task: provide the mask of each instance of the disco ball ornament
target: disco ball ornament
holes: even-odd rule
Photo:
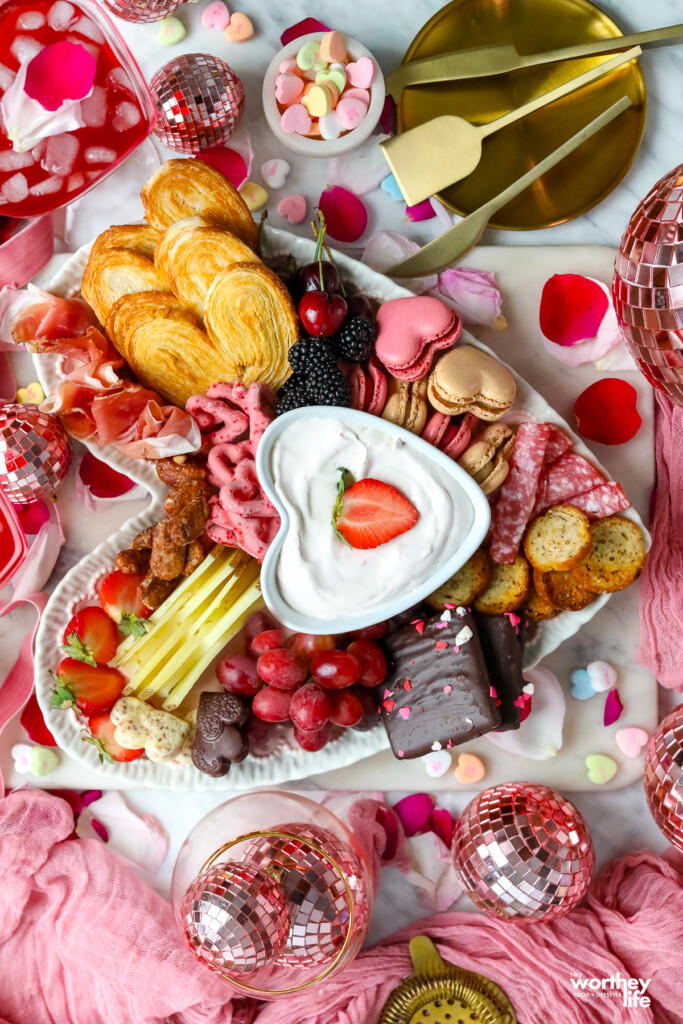
[[[664,719],[649,741],[645,757],[644,778],[645,793],[650,810],[658,826],[670,843],[683,851],[683,705],[680,705]]]
[[[239,78],[223,60],[207,54],[180,54],[157,71],[150,82],[150,89],[158,114],[154,131],[158,138],[169,148],[188,154],[193,154],[223,144],[229,140],[239,126],[244,106],[244,89]]]
[[[0,486],[11,501],[18,504],[26,505],[49,497],[56,492],[65,480],[72,457],[72,449],[70,441],[57,417],[48,413],[41,412],[38,406],[29,404],[9,404],[0,406]]]
[[[161,20],[171,14],[179,7],[183,0],[101,0],[104,7],[112,14],[126,21],[138,23],[147,23]]]
[[[454,865],[461,885],[476,905],[490,915],[512,921],[547,920],[564,915],[581,900],[587,890],[595,865],[593,844],[583,818],[570,802],[549,787],[522,782],[512,782],[493,787],[481,793],[469,803],[456,823],[453,844]]]
[[[363,881],[363,872],[357,856],[351,847],[328,830],[311,824],[290,823],[273,827],[273,832],[288,833],[286,838],[270,835],[253,839],[245,846],[242,855],[245,862],[262,870],[272,865],[282,871],[281,885],[290,907],[290,927],[285,948],[274,962],[293,967],[326,965],[332,963],[340,953],[348,932],[350,921],[350,902],[353,901],[354,929],[363,928],[369,915],[369,904]],[[337,863],[339,870],[332,865],[330,857]]]
[[[198,960],[211,969],[219,972],[246,973],[257,970],[270,963],[285,946],[290,924],[288,908],[284,893],[275,877],[255,867],[240,862],[226,861],[214,865],[197,876],[184,895],[180,909],[180,918],[185,942]]]
[[[674,404],[683,405],[683,164],[659,180],[636,210],[624,233],[616,260],[613,287],[614,304],[619,324],[627,345],[637,364],[652,386],[669,397]]]

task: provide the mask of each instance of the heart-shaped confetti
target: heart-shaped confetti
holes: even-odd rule
[[[265,206],[268,200],[268,192],[256,182],[247,181],[239,191],[246,204],[250,211],[256,211]]]
[[[649,736],[645,729],[638,727],[622,727],[615,732],[615,742],[620,751],[626,756],[632,758],[636,758],[640,755],[643,748],[648,742]]]
[[[305,107],[301,103],[296,103],[291,105],[283,112],[281,120],[281,126],[283,131],[288,134],[293,134],[306,135],[310,130],[312,122],[310,117]]]
[[[486,774],[486,769],[484,763],[477,755],[469,753],[463,753],[459,755],[454,772],[455,779],[462,784],[474,784],[482,780]]]
[[[425,766],[425,771],[428,776],[432,778],[438,778],[442,776],[449,770],[452,760],[450,753],[444,750],[430,752],[420,758]]]
[[[570,675],[571,693],[574,698],[580,700],[585,700],[594,696],[596,692],[589,674],[586,669],[576,669]]]
[[[225,39],[229,42],[240,43],[252,38],[254,34],[254,28],[252,23],[248,16],[240,12],[237,12],[231,15],[230,21],[224,33]]]
[[[291,170],[290,163],[282,159],[273,159],[263,163],[261,167],[261,174],[265,183],[270,187],[277,190],[282,189]]]
[[[38,405],[44,400],[45,396],[44,390],[39,382],[32,382],[25,388],[21,388],[17,391],[16,402],[20,404],[33,404]]]
[[[643,423],[636,407],[637,392],[631,384],[618,378],[601,378],[583,391],[576,400],[573,409],[578,432],[585,438],[608,445],[617,445],[625,443],[635,436]]]
[[[202,24],[205,28],[216,29],[222,31],[229,25],[230,19],[230,15],[228,7],[220,0],[214,0],[202,11]]]
[[[163,46],[170,46],[175,45],[183,40],[187,34],[185,26],[179,19],[174,16],[169,16],[160,23],[157,39],[158,43]]]
[[[587,665],[586,670],[591,681],[593,688],[596,692],[602,692],[615,688],[617,681],[617,673],[613,666],[603,661],[596,661]]]
[[[307,203],[305,197],[299,193],[284,197],[277,206],[277,213],[291,224],[298,224],[303,222],[307,214]]]
[[[587,771],[589,780],[596,785],[602,785],[610,781],[615,775],[618,769],[618,765],[611,756],[600,754],[589,754],[585,759],[585,764]]]
[[[375,77],[375,66],[373,60],[367,57],[361,57],[358,61],[348,63],[346,67],[347,78],[350,85],[355,88],[369,89]]]
[[[604,716],[603,720],[605,726],[610,726],[619,719],[624,709],[621,699],[616,689],[612,689],[607,694],[604,711]]]

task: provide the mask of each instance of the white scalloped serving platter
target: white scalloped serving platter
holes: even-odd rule
[[[58,585],[46,606],[37,636],[35,668],[37,696],[48,726],[62,750],[84,765],[127,785],[179,790],[231,790],[283,783],[351,765],[389,746],[382,726],[364,734],[349,729],[318,753],[307,753],[282,741],[265,757],[250,756],[221,779],[210,778],[191,766],[153,763],[144,759],[126,764],[100,766],[95,748],[82,740],[82,723],[74,713],[59,711],[50,706],[49,695],[52,684],[49,672],[58,666],[64,628],[73,612],[83,604],[96,599],[99,582],[112,567],[117,553],[127,547],[137,532],[163,516],[163,498],[167,489],[160,483],[152,465],[123,455],[114,446],[85,445],[99,458],[144,486],[152,498],[148,510],[123,524],[118,531],[79,562]],[[581,612],[565,613],[542,624],[535,639],[525,650],[525,668],[530,668],[580,630],[604,605],[611,595],[603,595]],[[516,405],[540,421],[554,422],[572,438],[575,452],[587,456],[608,480],[610,476],[571,428],[525,380],[508,366],[517,383]],[[338,252],[334,254],[345,279],[353,281],[361,291],[381,301],[412,294],[359,262]],[[301,264],[313,260],[315,243],[266,225],[261,243],[267,256],[291,253]],[[70,257],[45,289],[64,296],[78,292],[90,247],[86,246]],[[44,392],[52,392],[60,382],[59,356],[37,355],[33,357]],[[640,526],[649,548],[650,538],[638,514],[631,508],[625,515]],[[217,688],[212,667],[199,682],[206,688]],[[464,331],[461,339],[492,354],[490,350]]]

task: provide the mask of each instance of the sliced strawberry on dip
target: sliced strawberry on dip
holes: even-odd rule
[[[341,469],[338,497],[333,510],[332,523],[338,538],[354,549],[373,549],[410,530],[417,523],[419,516],[417,509],[403,494],[387,483],[369,477],[350,484],[350,475],[347,470]]]
[[[62,661],[53,677],[55,685],[50,698],[53,706],[62,709],[75,706],[85,715],[89,716],[110,710],[121,694],[126,684],[126,677],[116,669],[101,665],[93,666],[70,657]]]
[[[140,758],[145,752],[144,748],[136,749],[128,749],[120,746],[115,740],[115,725],[111,720],[109,712],[88,717],[88,724],[91,734],[83,736],[84,741],[91,743],[98,749],[100,763],[108,762],[129,762]]]
[[[144,578],[144,574],[132,574],[128,575],[119,570],[115,570],[104,579],[100,589],[100,599],[102,607],[109,617],[117,624],[124,635],[142,636],[146,631],[146,626],[142,620],[147,619],[152,613],[152,609],[148,608],[140,599],[138,595],[138,587]]]
[[[74,615],[67,626],[64,635],[63,650],[72,658],[93,666],[98,664],[105,665],[114,658],[118,644],[118,635],[116,625],[103,609],[97,606],[90,606],[81,610]]]

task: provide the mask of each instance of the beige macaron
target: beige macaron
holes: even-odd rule
[[[478,483],[485,494],[490,494],[502,484],[509,472],[509,463],[515,443],[515,435],[509,427],[501,423],[490,423],[471,442],[469,446],[457,460],[458,464]]]
[[[421,434],[426,424],[428,410],[427,403],[427,381],[423,380],[411,382],[390,378],[388,388],[389,396],[382,414],[382,418],[401,426],[417,435]]]
[[[428,393],[429,401],[435,409],[446,414],[458,415],[468,411],[482,419],[492,421],[499,419],[512,407],[516,393],[516,385],[511,372],[494,357],[472,346],[463,345],[445,352],[439,356],[428,377]]]

